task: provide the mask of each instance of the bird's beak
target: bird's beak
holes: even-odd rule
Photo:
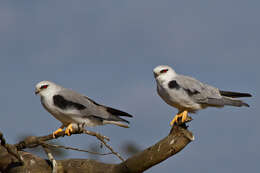
[[[158,74],[154,72],[153,75],[154,73],[154,78],[157,78],[158,76]]]
[[[39,89],[35,89],[35,95],[36,95],[41,91]]]

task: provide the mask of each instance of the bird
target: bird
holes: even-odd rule
[[[178,109],[178,112],[175,116],[170,123],[171,126],[178,123],[180,119],[182,124],[186,122],[187,120],[188,113],[195,113],[199,110],[204,109],[208,107],[214,107],[221,108],[227,105],[230,106],[240,107],[242,106],[249,107],[249,105],[241,100],[236,98],[243,97],[251,97],[252,95],[248,93],[244,93],[229,91],[224,91],[210,85],[201,82],[193,77],[177,74],[174,69],[167,65],[159,65],[153,69],[153,73],[157,84],[157,92],[160,97],[169,105]]]
[[[56,130],[52,134],[54,139],[58,133],[62,132],[65,127],[65,134],[69,136],[73,133],[73,129],[81,127],[83,128],[87,126],[88,127],[96,126],[98,125],[113,124],[122,127],[126,128],[130,127],[124,123],[128,123],[130,122],[120,117],[120,116],[129,117],[134,117],[127,113],[98,103],[93,100],[70,89],[65,88],[53,82],[49,81],[42,81],[37,83],[35,87],[35,94],[40,96],[41,103],[46,110],[58,120],[63,124]]]

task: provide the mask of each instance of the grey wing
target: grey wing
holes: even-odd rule
[[[103,119],[107,119],[109,118],[109,114],[105,109],[105,108],[95,102],[87,97],[80,94],[74,91],[65,88],[58,92],[56,96],[54,96],[54,105],[55,103],[55,97],[60,97],[59,100],[61,101],[56,101],[57,103],[56,102],[57,106],[59,103],[61,108],[62,104],[65,109],[69,109],[78,111],[78,114],[73,115],[75,116],[88,117],[94,116],[99,117]]]
[[[122,111],[101,105],[92,100],[86,96],[80,94],[74,91],[64,88],[58,94],[64,98],[63,101],[71,109],[77,110],[78,112],[79,113],[73,116],[78,116],[88,118],[88,117],[93,118],[97,118],[106,120],[119,121],[123,121],[128,123],[128,121],[121,118],[118,116],[125,116],[132,117],[131,115]]]
[[[243,93],[225,92],[224,93],[219,91],[219,89],[214,87],[207,84],[204,84],[197,80],[193,78],[187,76],[179,75],[177,78],[176,82],[183,88],[191,99],[195,102],[203,105],[206,106],[222,107],[225,105],[235,106],[239,107],[244,106],[249,107],[249,105],[240,100],[234,99],[232,98],[233,95],[238,96],[251,96],[251,95],[247,93]],[[227,97],[231,94],[232,95],[231,97]]]
[[[223,104],[221,100],[222,100],[222,96],[220,94],[218,89],[214,87],[203,83],[191,77],[186,76],[182,75],[178,75],[176,78],[176,81],[180,86],[194,102],[202,104],[205,104],[217,106],[222,106]]]

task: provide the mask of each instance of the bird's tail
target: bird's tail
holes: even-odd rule
[[[129,121],[128,121],[120,117],[122,116],[129,117],[133,117],[133,116],[127,113],[120,110],[115,109],[110,107],[104,106],[103,106],[110,115],[109,118],[103,120],[103,124],[113,124],[121,127],[128,128],[130,127],[128,125],[124,124],[125,123],[128,123],[129,125]],[[122,122],[123,122],[125,122],[123,124]]]
[[[231,98],[246,97],[252,97],[252,95],[248,93],[233,92],[229,91],[220,91],[222,90],[219,91],[222,96],[231,97]]]
[[[227,105],[239,107],[244,106],[248,107],[250,106],[246,103],[240,100],[234,99],[224,96],[223,95],[222,101],[223,99],[224,105]]]
[[[110,107],[104,106],[106,108],[107,112],[108,112],[113,115],[118,116],[120,116],[133,117],[133,116],[123,111],[115,109]]]
[[[128,128],[129,128],[129,126],[125,124],[118,121],[117,121],[103,120],[103,124],[113,124],[121,127]]]

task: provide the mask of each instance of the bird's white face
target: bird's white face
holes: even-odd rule
[[[153,70],[154,76],[157,82],[160,82],[167,81],[167,79],[170,79],[176,76],[176,74],[174,70],[170,67],[165,65],[162,65],[158,66]]]
[[[35,94],[38,94],[42,96],[48,94],[46,93],[50,93],[50,91],[52,91],[58,88],[58,85],[55,84],[49,81],[42,81],[38,83],[35,88]]]

